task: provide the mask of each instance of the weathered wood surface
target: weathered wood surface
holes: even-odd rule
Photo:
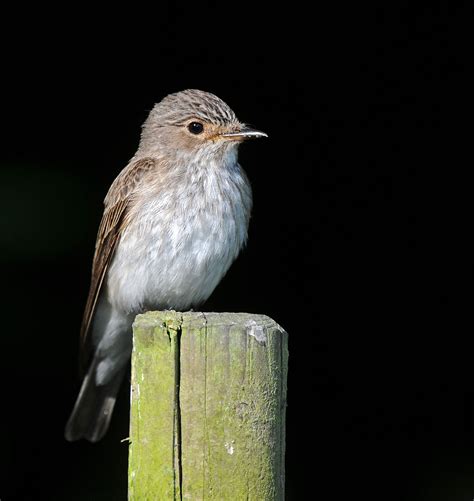
[[[284,499],[285,416],[287,370],[288,364],[287,333],[271,319],[263,315],[239,313],[151,312],[137,316],[134,325],[134,347],[132,357],[132,373],[129,474],[129,500],[243,500],[266,501]]]

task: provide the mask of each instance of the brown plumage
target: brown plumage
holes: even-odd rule
[[[117,243],[128,222],[127,211],[134,202],[133,198],[134,190],[138,186],[144,174],[156,169],[156,161],[152,158],[144,158],[132,163],[120,173],[111,186],[104,202],[104,213],[98,231],[92,268],[91,283],[80,330],[81,348],[81,367],[83,371],[89,359],[88,347],[87,343],[93,317],[97,302],[108,266],[111,260]]]
[[[143,127],[139,148],[127,167],[120,173],[111,186],[104,202],[104,214],[99,228],[93,262],[91,284],[81,328],[82,363],[87,369],[78,398],[66,427],[65,436],[68,440],[86,439],[95,442],[105,434],[109,424],[118,390],[127,366],[132,346],[131,327],[135,314],[151,309],[187,309],[197,306],[207,299],[226,272],[245,242],[252,201],[248,179],[237,161],[237,145],[246,138],[267,136],[239,122],[230,108],[215,95],[196,90],[189,90],[167,96],[153,108]]]

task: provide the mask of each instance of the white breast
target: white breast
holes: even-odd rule
[[[236,162],[226,168],[218,167],[207,161],[204,166],[201,162],[187,169],[188,182],[174,183],[174,187],[163,190],[140,205],[132,221],[122,236],[117,248],[107,276],[107,296],[113,306],[125,312],[137,312],[149,309],[160,309],[171,308],[179,310],[186,310],[206,300],[222,278],[246,241],[251,204],[251,190],[244,173]]]

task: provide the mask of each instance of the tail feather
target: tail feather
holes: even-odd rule
[[[115,403],[117,394],[125,372],[125,368],[121,369],[109,382],[103,385],[97,385],[95,375],[98,362],[97,357],[95,357],[85,377],[73,410],[65,428],[65,438],[69,441],[74,441],[84,438],[92,442],[96,442],[102,438],[108,429]]]

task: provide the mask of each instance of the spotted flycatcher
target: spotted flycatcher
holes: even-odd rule
[[[132,349],[132,321],[139,312],[155,309],[186,310],[199,305],[207,299],[224,275],[246,241],[252,198],[249,182],[237,159],[238,146],[244,139],[263,137],[267,135],[238,121],[233,111],[215,95],[197,90],[186,90],[166,97],[153,108],[143,126],[140,143],[136,154],[113,182],[104,201],[105,209],[98,233],[92,270],[91,284],[81,327],[82,356],[87,370],[76,403],[65,429],[65,439],[72,441],[84,438],[92,442],[99,441],[107,431],[117,395]]]

